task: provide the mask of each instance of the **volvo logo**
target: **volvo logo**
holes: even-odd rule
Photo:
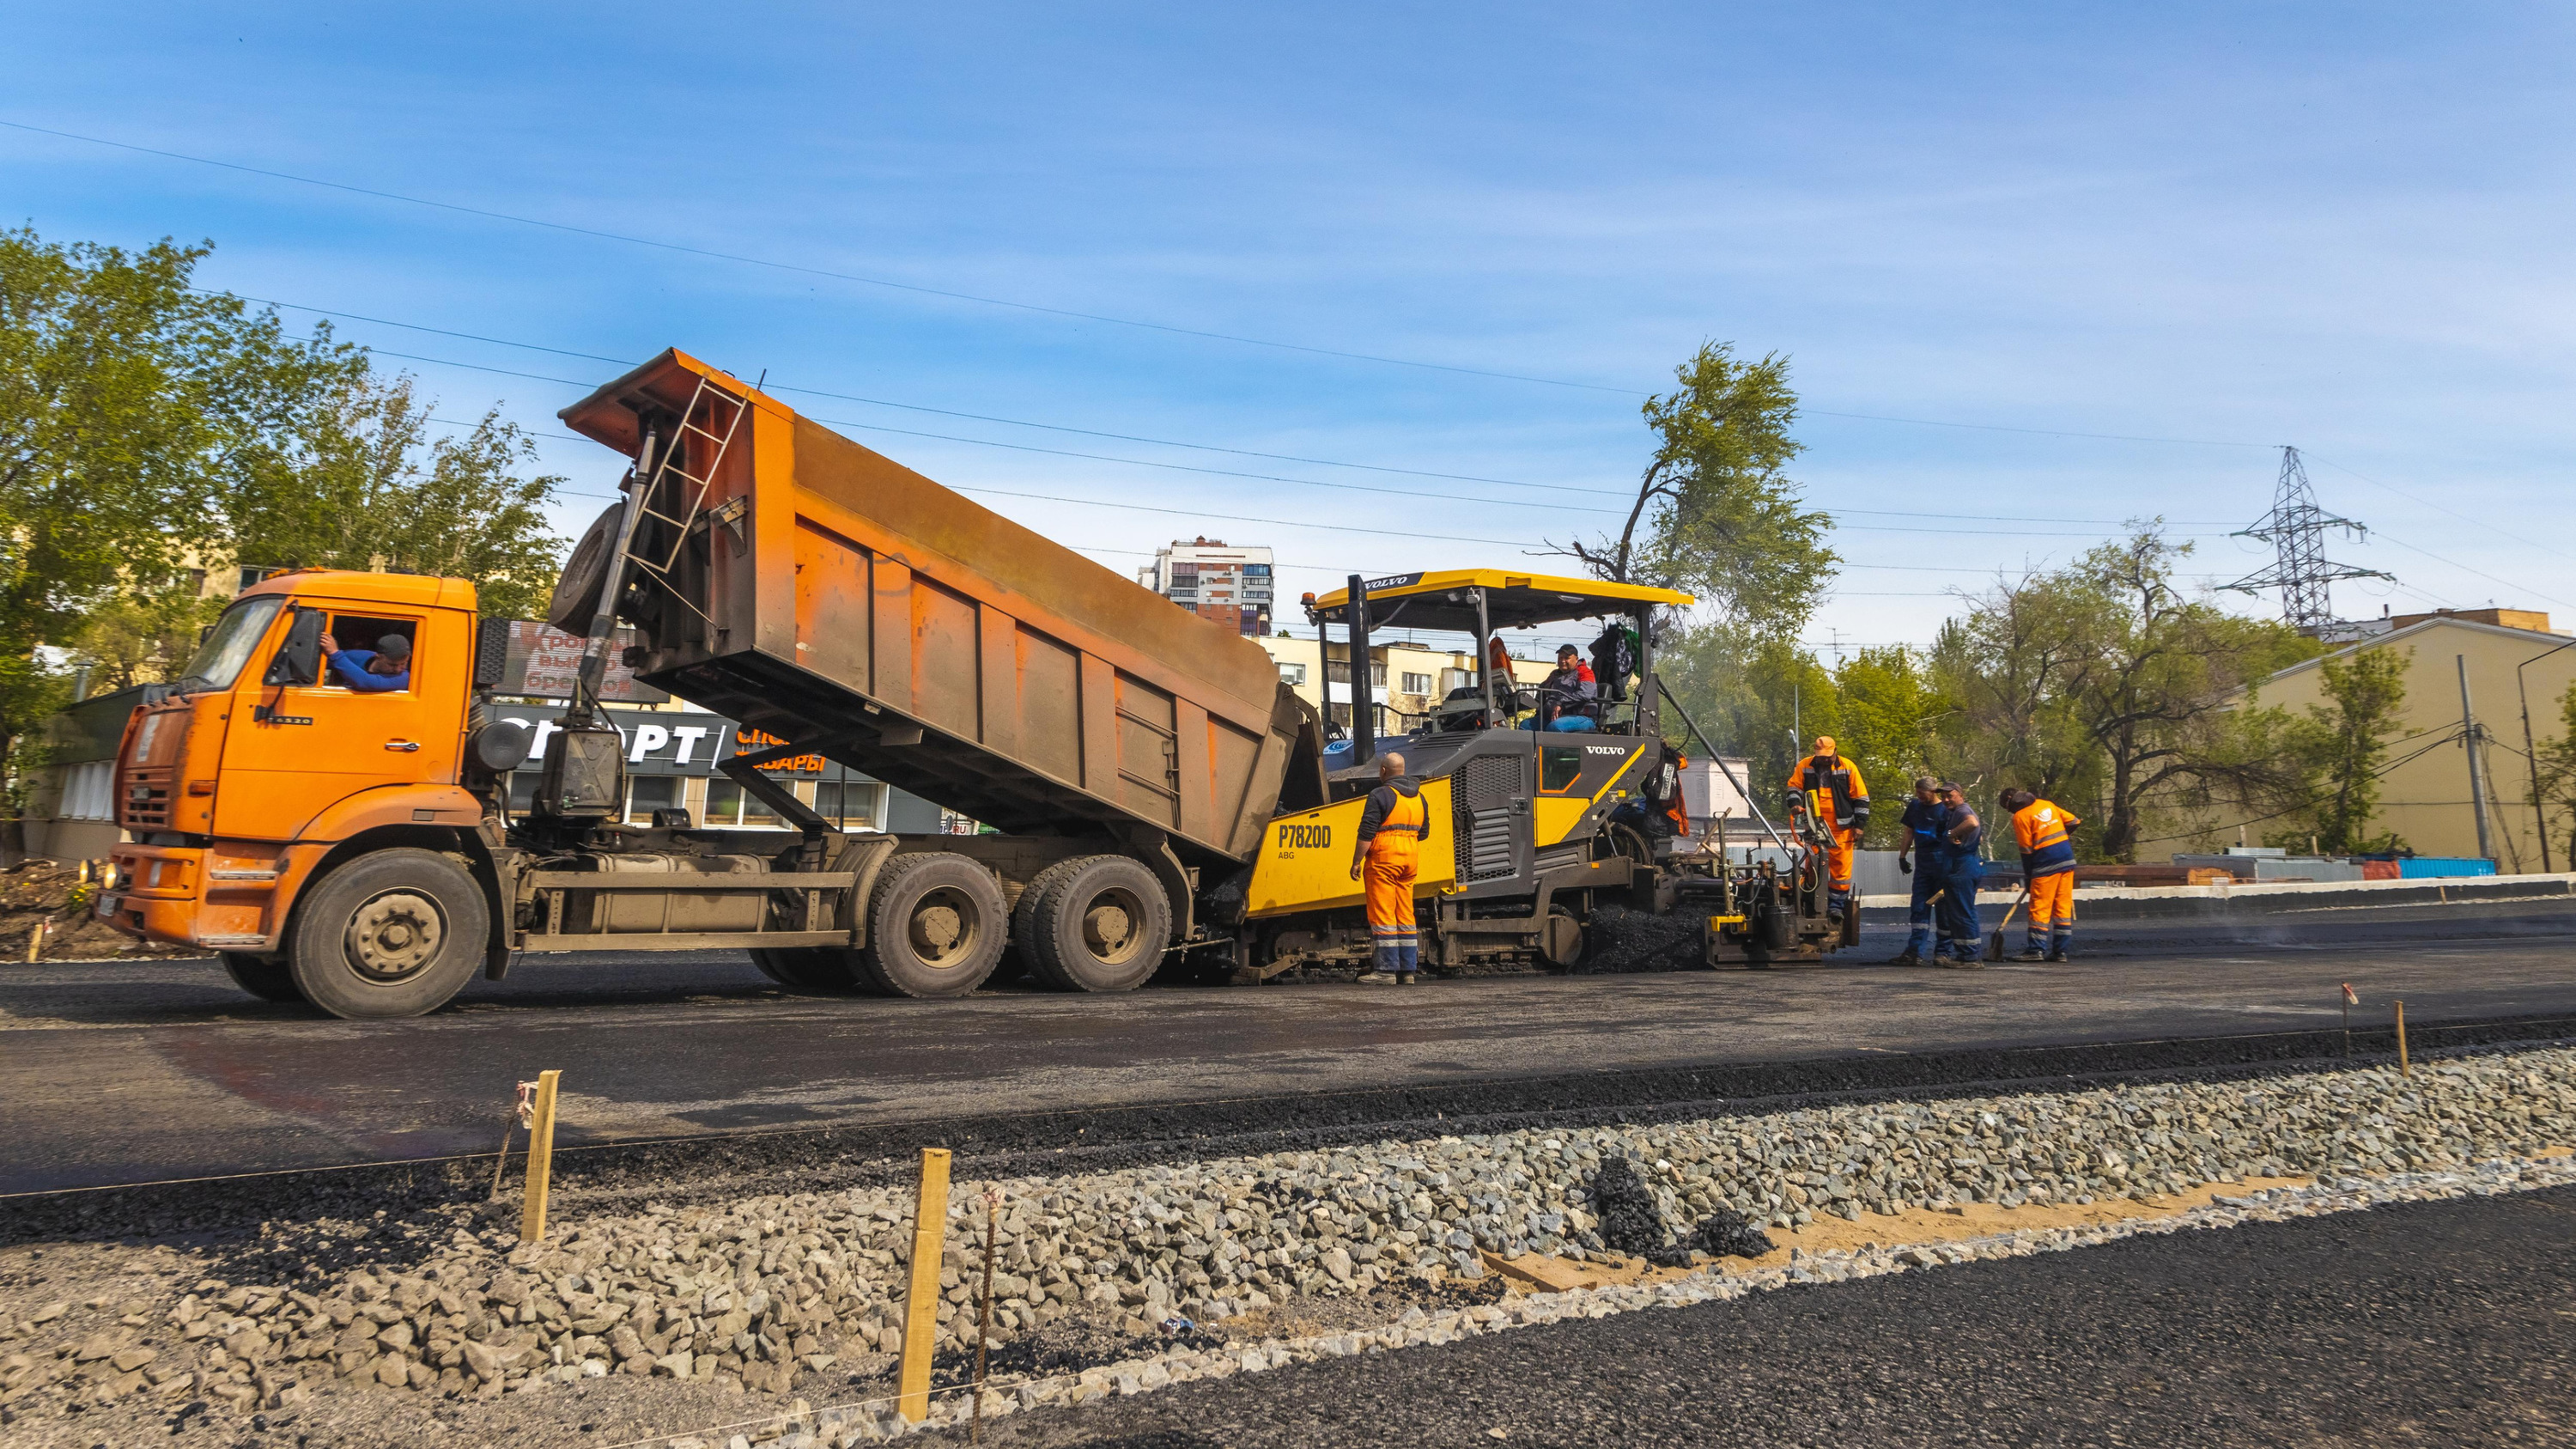
[[[1287,849],[1312,848],[1328,848],[1331,844],[1331,826],[1321,823],[1283,823],[1280,828],[1280,846]]]

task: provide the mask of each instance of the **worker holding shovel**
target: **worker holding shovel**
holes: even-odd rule
[[[2025,788],[2004,790],[2000,800],[2011,815],[2015,838],[2021,852],[2029,904],[2026,945],[2017,960],[2067,962],[2074,924],[2072,897],[2076,862],[2068,831],[2081,820]]]

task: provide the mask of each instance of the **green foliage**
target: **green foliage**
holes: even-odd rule
[[[136,579],[164,579],[185,554],[220,540],[219,498],[226,478],[264,438],[297,426],[318,384],[363,368],[363,358],[320,337],[289,340],[272,314],[251,315],[235,300],[190,291],[190,273],[207,250],[163,242],[135,253],[96,244],[55,245],[22,228],[0,233],[0,659],[0,775],[12,792],[23,794],[33,728],[60,702],[66,682],[34,652],[73,639],[90,611]]]
[[[90,611],[73,643],[79,655],[91,664],[90,694],[114,692],[135,684],[170,679],[194,653],[201,632],[220,614],[224,600],[200,597],[194,576],[182,575],[157,587],[138,586],[116,592]]]
[[[1899,815],[1914,775],[1936,769],[1934,728],[1956,705],[1936,685],[1924,656],[1902,648],[1866,650],[1830,670],[1811,654],[1784,642],[1717,625],[1686,632],[1659,658],[1666,683],[1722,753],[1749,759],[1747,784],[1767,812],[1778,818],[1781,786],[1820,733],[1835,736],[1838,752],[1855,763],[1878,806],[1863,841],[1873,848],[1892,848],[1902,835]],[[1696,756],[1698,742],[1683,740],[1679,719],[1667,717],[1665,731]]]
[[[1786,357],[1773,353],[1754,363],[1737,359],[1730,344],[1708,343],[1676,369],[1677,390],[1648,398],[1641,411],[1657,443],[1620,534],[1570,542],[1559,550],[1600,578],[1693,592],[1719,624],[1761,635],[1794,636],[1829,588],[1838,556],[1826,545],[1830,516],[1803,508],[1799,487],[1783,471],[1804,448],[1790,432],[1798,411]]]
[[[2284,711],[2259,707],[2245,693],[2274,671],[2315,654],[2318,646],[2279,623],[2234,615],[2175,588],[2173,566],[2191,550],[2164,539],[2160,524],[2148,523],[2127,539],[2093,549],[2067,569],[2003,583],[1971,601],[1970,615],[1945,633],[1935,650],[1935,679],[1962,704],[1942,734],[1976,795],[2015,784],[2058,800],[2087,821],[2076,837],[2079,853],[2132,863],[2152,821],[2196,814],[2222,804],[2267,806],[2301,798],[2308,778]]]
[[[2342,659],[2327,659],[2320,666],[2327,703],[2309,706],[2306,718],[2284,733],[2289,754],[2307,768],[2313,802],[2300,826],[2266,837],[2268,843],[2299,849],[2314,847],[2330,855],[2382,853],[2404,849],[2404,842],[2392,832],[2368,833],[2380,796],[2379,778],[2406,694],[2405,676],[2413,653],[2362,647]]]
[[[416,399],[412,379],[359,376],[336,390],[308,428],[245,468],[224,503],[239,558],[265,566],[370,569],[466,578],[475,581],[483,611],[526,618],[547,597],[565,544],[547,530],[544,512],[562,478],[550,476],[521,477],[516,470],[534,459],[533,440],[489,411],[464,437],[430,434],[430,405]]]
[[[410,379],[376,379],[363,352],[334,341],[326,327],[305,339],[289,337],[274,314],[192,289],[192,272],[210,248],[162,242],[135,252],[91,243],[58,244],[25,229],[0,232],[0,792],[21,801],[36,761],[38,724],[68,697],[67,650],[87,652],[101,688],[163,675],[186,653],[198,622],[193,592],[170,584],[187,566],[211,567],[229,555],[246,562],[450,572],[476,579],[491,610],[528,611],[550,581],[559,541],[546,534],[541,511],[558,480],[519,476],[532,451],[526,437],[488,414],[468,438],[425,440],[428,406],[414,401]]]
[[[2545,830],[2552,828],[2565,832],[2566,860],[2576,869],[2576,684],[2571,684],[2559,699],[2560,732],[2557,738],[2541,740],[2535,748],[2536,783],[2526,790],[2527,799],[2541,811]]]

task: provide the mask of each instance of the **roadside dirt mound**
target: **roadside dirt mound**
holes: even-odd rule
[[[79,865],[32,859],[0,873],[0,963],[29,961],[28,945],[41,923],[45,933],[37,961],[92,960],[119,957],[172,957],[203,953],[141,944],[95,921],[90,912],[98,890],[95,868],[85,882]]]

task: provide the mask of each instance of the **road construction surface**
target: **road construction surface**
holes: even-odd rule
[[[2334,1028],[2343,981],[2364,998],[2355,1025],[2382,1027],[2396,998],[2416,1023],[2576,1014],[2576,900],[2281,913],[2241,927],[2087,925],[2079,962],[1955,972],[1874,965],[1901,945],[1901,928],[1873,924],[1863,947],[1829,963],[1773,971],[1471,978],[1402,989],[1326,981],[1251,989],[1165,988],[1093,998],[1005,988],[953,1003],[794,996],[778,990],[737,954],[533,956],[502,983],[476,983],[451,1007],[421,1020],[353,1024],[243,996],[212,959],[0,966],[0,1194],[493,1152],[517,1080],[560,1067],[564,1144],[703,1137],[757,1130],[1227,1101],[1541,1076]]]
[[[1754,1295],[1739,1301],[1560,1323],[1383,1356],[1333,1359],[987,1426],[984,1442],[1006,1449],[1258,1449],[1262,1446],[1723,1445],[2006,1445],[2565,1444],[2575,1440],[2576,1319],[2565,1290],[2576,1271],[2576,1193],[2560,1190],[2397,1206],[2227,1229],[2138,1236],[2105,1246]]]

